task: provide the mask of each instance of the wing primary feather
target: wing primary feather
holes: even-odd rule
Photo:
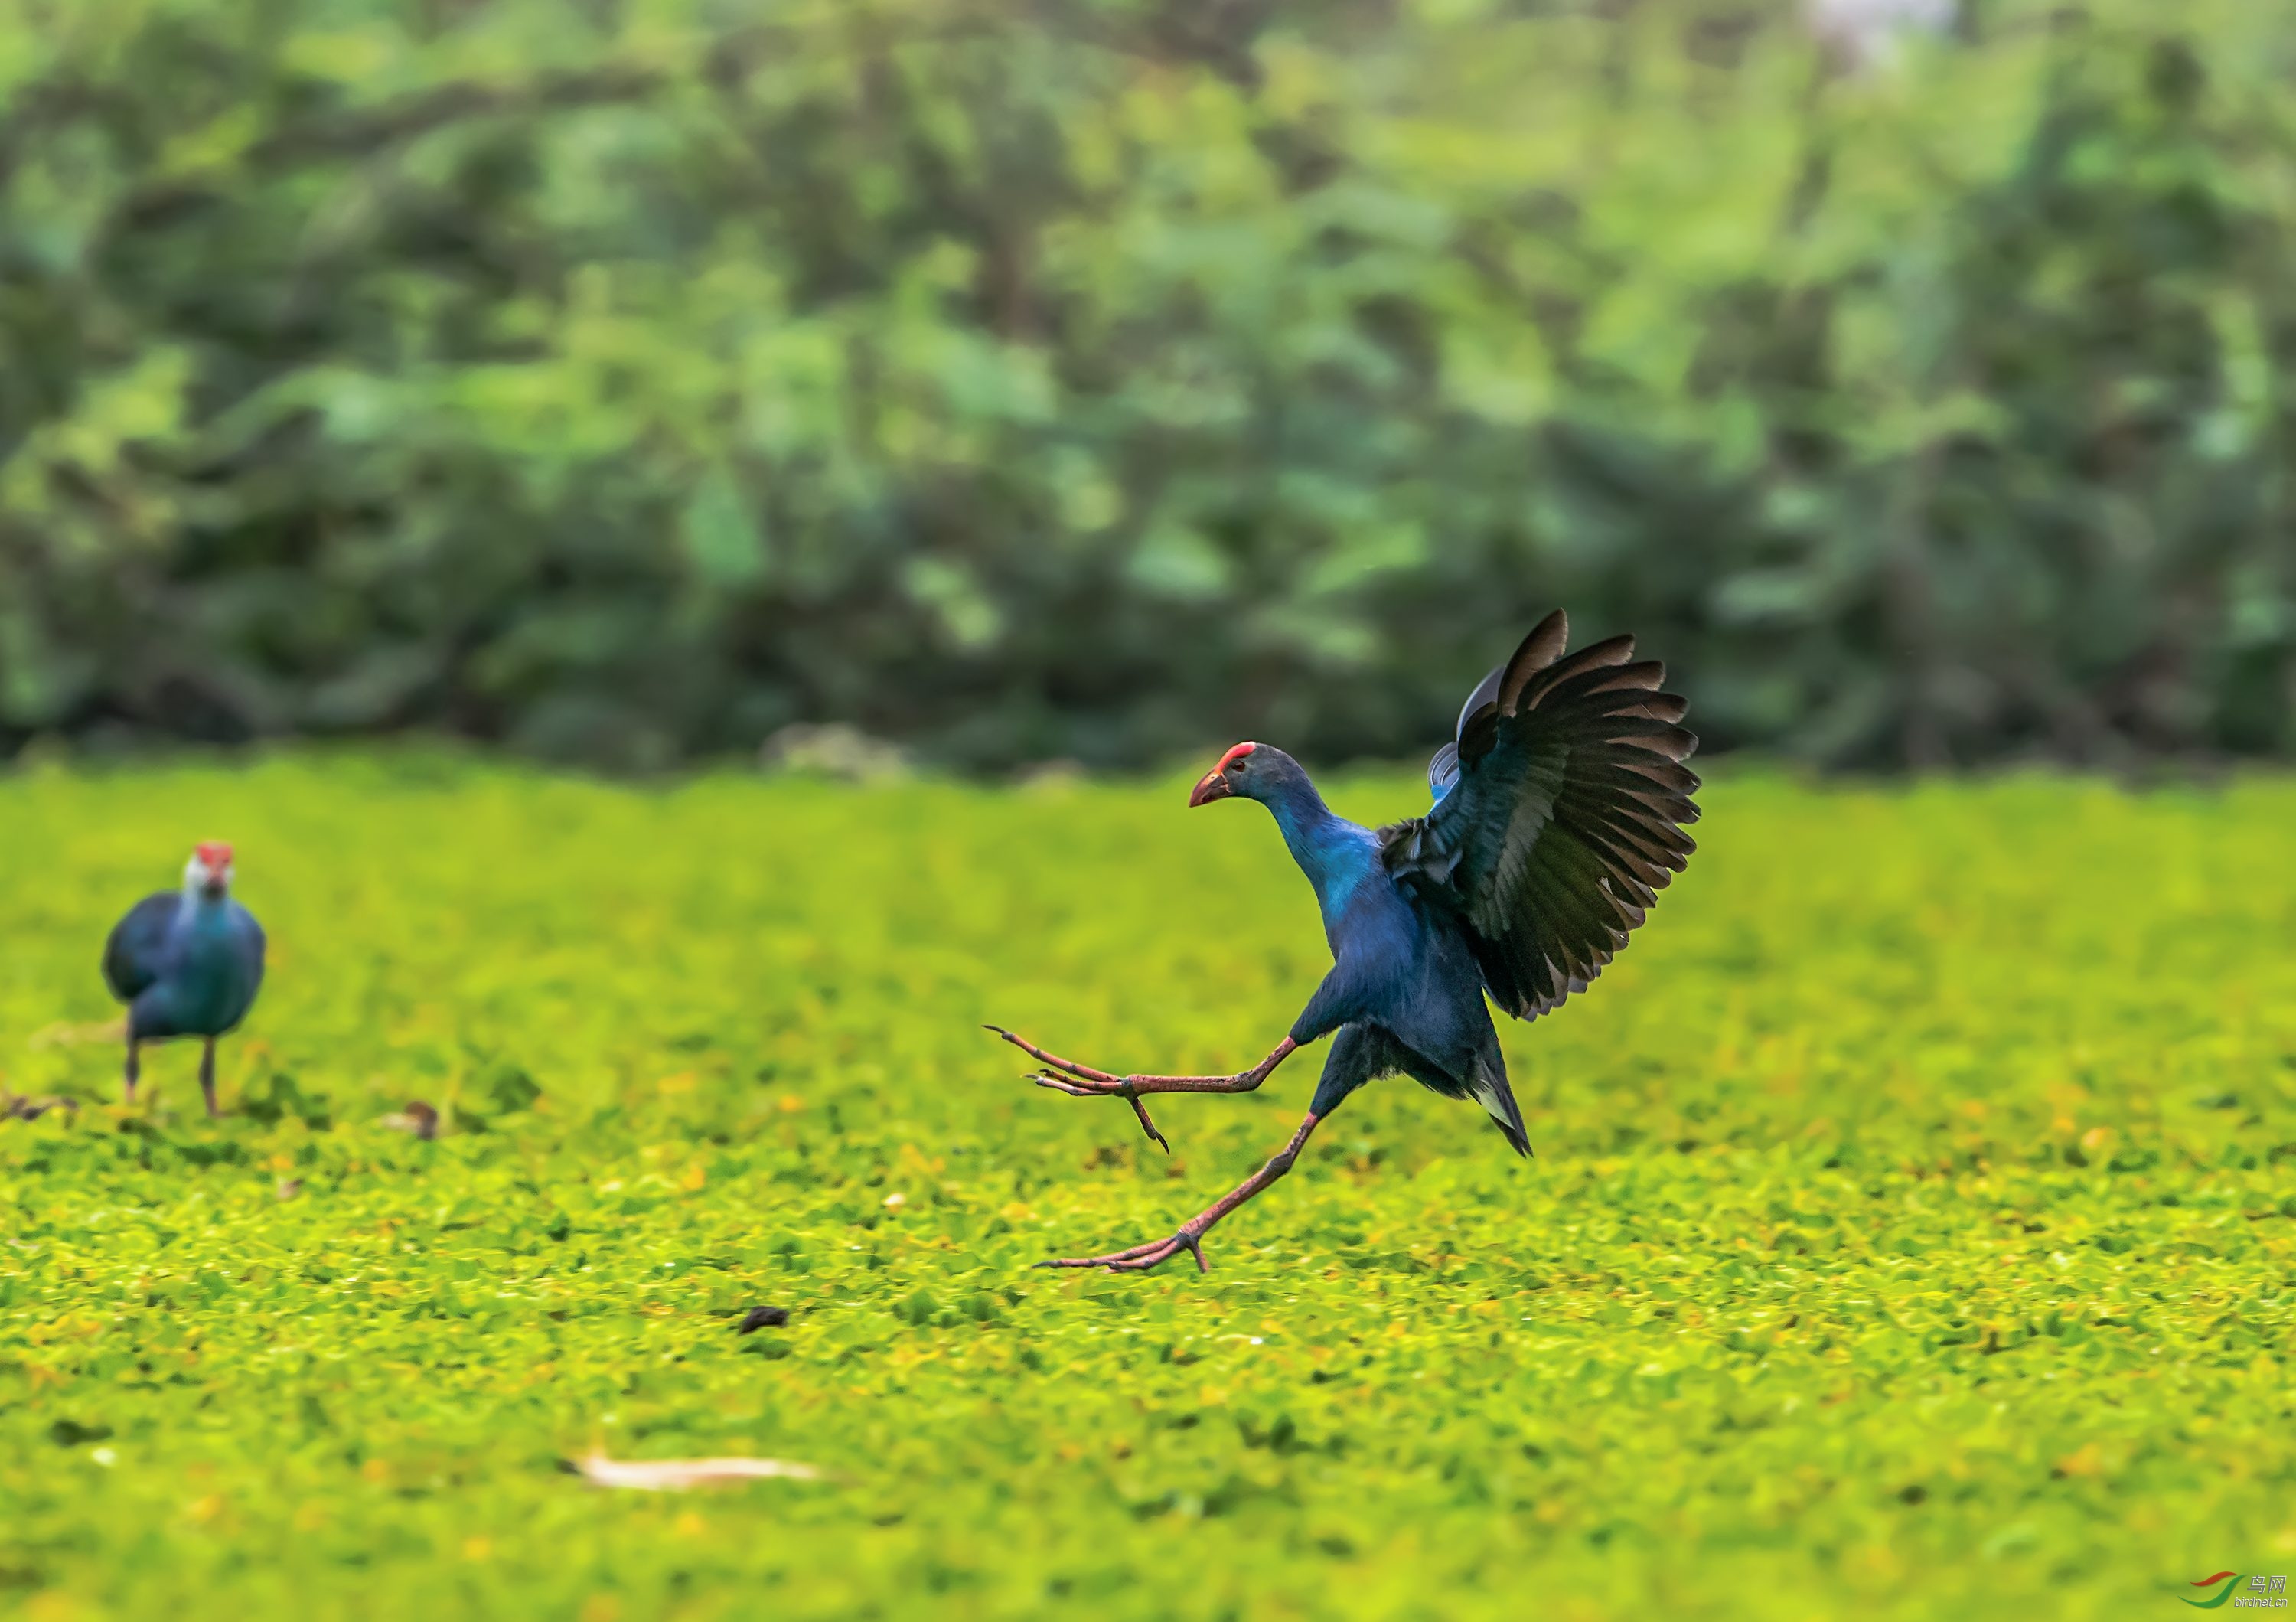
[[[1650,697],[1619,713],[1666,723],[1679,723],[1687,713],[1687,701],[1678,694],[1653,693]]]
[[[1622,800],[1643,807],[1652,815],[1678,825],[1685,825],[1698,822],[1700,815],[1698,807],[1685,797],[1667,791],[1654,784],[1649,788],[1621,789],[1620,796]]]
[[[1646,881],[1654,886],[1664,886],[1672,872],[1682,872],[1695,845],[1669,824],[1654,826],[1616,816],[1608,812],[1587,807],[1574,808],[1574,820],[1600,830],[1616,847],[1638,857],[1650,870]]]
[[[1588,753],[1620,771],[1632,773],[1648,784],[1686,797],[1703,785],[1696,774],[1665,757],[1628,746],[1610,746]]]
[[[1666,675],[1663,662],[1644,659],[1611,669],[1588,686],[1586,691],[1592,696],[1629,691],[1657,692],[1662,684]]]
[[[1636,643],[1632,635],[1623,635],[1593,643],[1547,668],[1537,684],[1521,694],[1517,710],[1538,708],[1559,685],[1590,670],[1623,664],[1631,659]]]
[[[1568,625],[1566,614],[1559,609],[1550,613],[1527,635],[1508,661],[1496,697],[1499,711],[1505,715],[1515,714],[1522,691],[1534,676],[1554,665],[1567,646]]]

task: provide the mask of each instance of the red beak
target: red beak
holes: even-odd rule
[[[1191,807],[1200,807],[1233,795],[1233,791],[1227,779],[1220,770],[1215,769],[1198,781],[1191,792],[1188,803]]]

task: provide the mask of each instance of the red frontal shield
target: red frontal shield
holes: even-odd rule
[[[1190,795],[1189,805],[1193,807],[1233,796],[1233,787],[1226,774],[1231,766],[1257,749],[1256,743],[1246,741],[1234,745],[1226,752],[1214,768],[1197,782]]]

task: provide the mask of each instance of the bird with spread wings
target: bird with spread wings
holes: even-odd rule
[[[1296,759],[1266,744],[1237,743],[1193,786],[1191,807],[1234,797],[1265,804],[1316,897],[1334,963],[1283,1041],[1252,1068],[1229,1076],[1119,1075],[1063,1058],[996,1026],[989,1028],[1039,1061],[1033,1080],[1073,1096],[1124,1098],[1151,1138],[1169,1149],[1143,1101],[1159,1094],[1253,1091],[1299,1046],[1333,1036],[1310,1108],[1289,1143],[1250,1177],[1167,1237],[1103,1255],[1054,1260],[1046,1266],[1135,1271],[1155,1267],[1185,1249],[1203,1269],[1202,1233],[1289,1171],[1316,1126],[1362,1085],[1387,1075],[1406,1074],[1442,1095],[1475,1101],[1517,1153],[1532,1152],[1486,1002],[1528,1021],[1587,987],[1628,939],[1695,848],[1684,827],[1696,820],[1698,779],[1682,764],[1695,748],[1681,697],[1661,692],[1663,665],[1635,659],[1633,638],[1618,635],[1566,655],[1568,623],[1559,610],[1544,620],[1472,691],[1428,774],[1435,803],[1425,815],[1374,831],[1335,815]]]

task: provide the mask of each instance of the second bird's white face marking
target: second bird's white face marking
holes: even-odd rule
[[[233,866],[228,861],[219,867],[211,867],[201,855],[195,852],[187,863],[184,877],[186,890],[200,892],[210,889],[227,892],[232,881]]]

